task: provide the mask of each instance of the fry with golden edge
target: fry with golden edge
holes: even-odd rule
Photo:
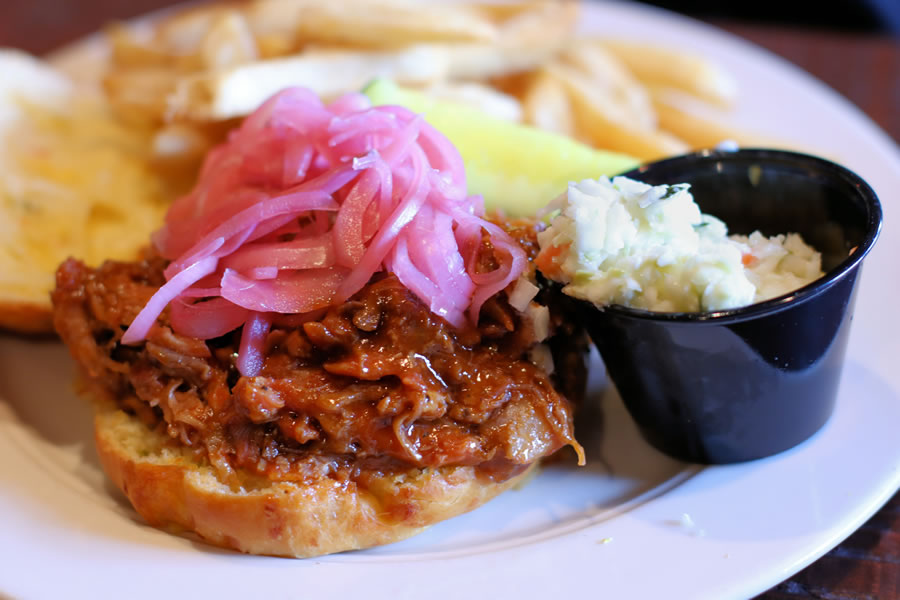
[[[732,76],[707,58],[693,53],[682,51],[669,47],[616,39],[604,39],[600,41],[607,50],[620,59],[636,78],[645,84],[675,88],[713,104],[723,107],[730,107],[737,97],[737,86]]]
[[[589,78],[573,68],[563,64],[554,64],[547,67],[549,73],[560,80],[566,87],[571,97],[575,113],[576,129],[586,136],[593,145],[628,154],[644,160],[650,160],[673,154],[682,153],[688,149],[686,144],[672,135],[662,131],[642,126],[630,119],[629,115],[602,90],[593,85]]]
[[[307,87],[323,98],[331,98],[346,92],[360,89],[374,77],[387,77],[408,85],[424,86],[445,80],[448,67],[448,59],[443,47],[420,45],[394,51],[364,53],[352,50],[325,50],[305,53],[295,56],[253,62],[222,71],[205,72],[179,81],[173,94],[168,97],[169,118],[204,121],[228,119],[247,115],[254,110],[266,99],[289,84]]]
[[[307,42],[369,48],[388,48],[428,42],[492,42],[498,38],[498,28],[485,16],[466,6],[433,5],[424,10],[421,3],[399,0],[345,0],[341,2],[320,2],[308,3],[296,25],[297,34]]]
[[[558,60],[573,67],[588,77],[593,87],[607,98],[609,102],[613,103],[639,128],[653,129],[657,127],[656,117],[648,93],[619,60],[594,41],[582,38],[575,41],[560,53]]]
[[[114,57],[104,83],[111,102],[133,119],[180,126],[178,141],[191,128],[246,116],[271,94],[288,85],[304,85],[326,99],[361,88],[377,76],[436,95],[451,96],[489,112],[577,138],[598,147],[626,153],[647,160],[717,143],[726,135],[739,141],[748,139],[708,118],[686,110],[659,90],[675,90],[710,108],[730,107],[737,93],[731,76],[707,58],[690,52],[632,40],[576,37],[579,3],[567,0],[533,0],[510,4],[469,0],[437,4],[420,0],[350,0],[329,4],[314,0],[252,0],[243,3],[196,7],[168,16],[140,36],[120,27],[107,30]]]
[[[564,86],[559,80],[544,69],[537,71],[530,85],[525,91],[522,102],[524,115],[526,122],[539,128],[572,137],[575,133],[575,127],[572,103]]]

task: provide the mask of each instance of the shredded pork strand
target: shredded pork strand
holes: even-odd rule
[[[241,331],[204,341],[174,333],[164,311],[140,346],[121,345],[122,332],[162,282],[166,260],[155,258],[139,263],[107,263],[95,270],[71,259],[59,268],[54,295],[55,325],[88,378],[118,399],[120,406],[208,458],[224,478],[239,469],[274,479],[300,479],[312,469],[355,479],[378,470],[472,464],[488,477],[501,480],[515,475],[531,463],[569,444],[581,453],[572,431],[572,404],[557,389],[547,374],[528,359],[536,340],[525,316],[509,305],[503,292],[486,301],[479,326],[457,329],[433,313],[393,275],[380,273],[352,298],[296,325],[273,325],[266,336],[264,362],[257,376],[242,376],[235,365]],[[556,364],[565,366],[570,381],[584,381],[583,347],[574,343],[557,344]],[[553,325],[558,331],[574,327],[556,312]]]

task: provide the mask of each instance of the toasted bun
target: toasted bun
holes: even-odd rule
[[[39,59],[18,51],[0,49],[0,168],[0,328],[27,333],[52,333],[50,292],[53,288],[56,266],[72,255],[94,266],[106,259],[136,260],[153,230],[159,227],[169,202],[183,181],[165,176],[155,160],[152,131],[118,121],[103,101],[76,89],[72,82]]]
[[[0,297],[0,329],[6,329],[28,334],[46,334],[53,331],[52,314],[50,309],[40,297],[34,298],[30,301],[21,299],[7,298]]]
[[[324,477],[302,484],[290,482],[249,482],[237,491],[220,481],[211,467],[180,446],[168,445],[166,435],[150,430],[136,418],[108,404],[99,406],[95,416],[95,439],[103,468],[148,524],[176,532],[194,532],[212,544],[249,553],[302,558],[391,543],[412,536],[435,523],[472,510],[519,482],[531,470],[498,484],[477,476],[473,467],[411,468],[403,473],[377,478],[376,484],[363,491],[352,482],[340,482]]]
[[[16,247],[20,233],[11,229],[25,216],[17,214],[17,206],[21,206],[12,185],[6,183],[13,167],[9,149],[22,122],[26,117],[22,103],[34,103],[50,107],[69,94],[68,82],[38,59],[16,50],[0,48],[0,70],[4,75],[0,80],[0,169],[0,239],[0,327],[27,333],[52,332],[49,293],[52,278],[28,272],[20,262],[21,248]]]

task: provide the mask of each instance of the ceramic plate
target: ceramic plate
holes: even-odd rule
[[[775,457],[736,466],[702,468],[667,459],[643,442],[595,360],[591,384],[592,432],[580,434],[592,458],[586,469],[555,463],[522,489],[510,492],[471,513],[436,526],[417,538],[381,548],[302,561],[241,555],[148,528],[103,478],[92,445],[89,411],[72,391],[73,366],[61,344],[0,337],[0,594],[28,598],[90,595],[99,597],[222,596],[270,597],[465,598],[491,597],[560,598],[589,594],[613,598],[748,598],[792,575],[841,541],[875,512],[900,487],[900,449],[895,428],[900,419],[900,373],[895,364],[900,325],[894,303],[900,291],[893,257],[900,255],[900,238],[891,226],[895,190],[900,188],[900,156],[893,142],[852,105],[795,67],[730,35],[666,12],[628,4],[593,3],[585,7],[584,29],[690,48],[715,57],[736,76],[742,90],[733,123],[836,158],[867,178],[882,198],[887,228],[866,263],[836,412],[823,429],[803,445]]]

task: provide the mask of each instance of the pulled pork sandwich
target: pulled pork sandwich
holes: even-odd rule
[[[60,265],[53,297],[55,327],[72,352],[96,401],[96,443],[103,467],[145,520],[156,526],[197,533],[211,543],[252,553],[307,557],[401,540],[436,522],[473,509],[518,482],[542,458],[569,444],[584,457],[573,436],[571,403],[552,376],[554,358],[574,391],[583,380],[583,354],[578,343],[560,343],[573,329],[553,307],[549,290],[540,290],[528,258],[537,251],[535,223],[497,223],[485,220],[478,198],[467,196],[461,158],[445,138],[420,118],[399,107],[370,107],[364,97],[352,94],[325,106],[307,90],[289,89],[272,98],[208,156],[194,191],[174,203],[145,260],[130,263],[108,262],[94,270],[72,259]]]

